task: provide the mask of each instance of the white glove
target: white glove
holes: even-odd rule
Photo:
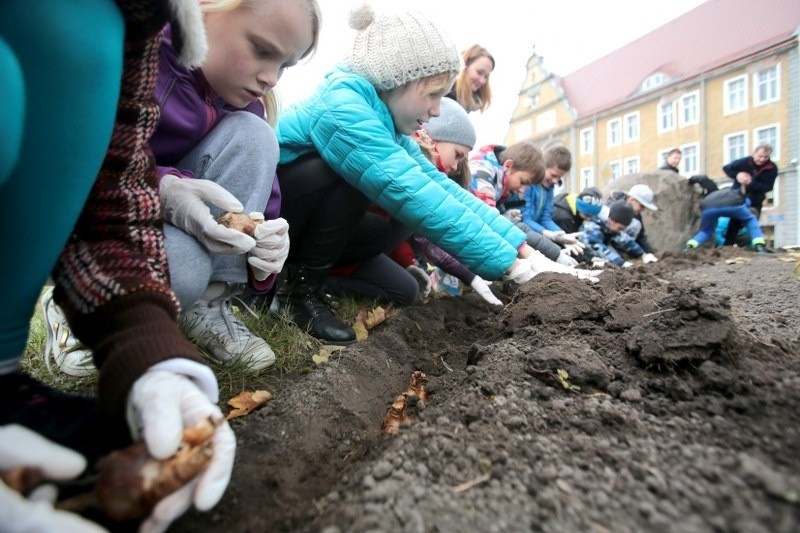
[[[575,269],[575,275],[580,279],[588,280],[593,283],[597,283],[599,280],[599,275],[603,273],[603,270],[589,270]]]
[[[470,285],[484,300],[490,304],[502,306],[502,302],[493,294],[489,287],[490,283],[479,276],[475,276]]]
[[[657,262],[658,260],[657,256],[651,253],[647,253],[643,254],[642,259],[643,264],[647,264]]]
[[[163,531],[193,504],[200,511],[210,510],[220,500],[229,482],[235,456],[236,442],[234,434],[215,402],[217,397],[209,398],[208,394],[217,395],[216,381],[211,370],[197,363],[187,360],[168,360],[152,367],[134,383],[128,398],[127,414],[129,427],[135,438],[142,437],[150,454],[157,459],[164,459],[173,455],[181,442],[184,428],[193,426],[209,417],[216,421],[221,421],[212,438],[213,456],[206,470],[188,484],[158,502],[151,515],[142,525],[142,531]],[[169,366],[174,361],[179,365],[201,368],[211,376],[213,390],[204,394],[195,382],[185,375],[158,369]]]
[[[568,254],[572,256],[578,256],[582,254],[585,250],[585,244],[579,241],[573,244],[564,244],[564,251]]]
[[[629,268],[633,266],[633,263],[629,261],[625,261],[621,266],[623,268]]]
[[[556,260],[556,262],[562,265],[569,267],[574,267],[578,265],[578,261],[569,255],[569,254],[566,250],[562,250]]]
[[[544,237],[550,240],[559,244],[563,243],[564,236],[566,235],[564,231],[555,231],[543,229],[541,233]]]
[[[196,237],[209,251],[219,254],[237,255],[250,251],[256,244],[255,239],[237,230],[228,228],[218,223],[211,214],[207,202],[225,210],[239,213],[243,212],[243,206],[234,196],[213,181],[202,179],[183,179],[168,173],[160,181],[159,192],[164,219],[168,222]]]
[[[413,264],[406,267],[406,270],[415,278],[419,285],[419,296],[424,299],[430,294],[432,287],[431,279],[425,270],[418,266]]]
[[[23,466],[39,467],[47,479],[60,480],[70,479],[79,475],[86,467],[86,461],[81,455],[74,451],[56,444],[27,428],[17,425],[0,426],[0,470],[9,470]],[[98,525],[72,513],[53,509],[52,502],[42,498],[47,491],[50,498],[55,499],[56,493],[54,487],[43,487],[34,491],[29,500],[0,481],[0,514],[2,521],[0,528],[3,532],[12,533],[32,531],[47,531],[97,533],[107,531]]]
[[[271,274],[278,274],[282,269],[289,252],[290,245],[289,241],[288,222],[281,217],[273,220],[265,221],[255,226],[254,235],[256,246],[249,252],[248,261],[253,270],[253,274],[256,280],[263,281]]]
[[[533,268],[530,259],[519,259],[509,272],[502,278],[505,280],[512,281],[519,285],[531,280],[538,272]]]
[[[595,282],[599,281],[598,275],[603,271],[588,271],[574,268],[570,266],[566,266],[550,260],[539,251],[534,250],[529,259],[532,265],[532,269],[537,273],[552,272],[569,274],[580,279],[586,279]]]
[[[580,246],[582,252],[585,247],[585,244],[579,240],[584,234],[583,232],[576,232],[572,233],[566,233],[562,236],[563,242],[560,244],[569,245],[575,245]]]
[[[504,216],[513,222],[518,222],[522,220],[521,210],[517,209],[508,209],[504,214]]]

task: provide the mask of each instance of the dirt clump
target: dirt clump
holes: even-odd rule
[[[516,290],[500,295],[508,304],[498,312],[474,294],[439,300],[405,309],[371,332],[368,339],[342,351],[309,374],[296,376],[260,411],[232,422],[239,444],[236,468],[224,500],[209,514],[188,514],[172,530],[185,531],[384,531],[797,531],[800,525],[800,311],[797,307],[800,286],[783,254],[760,256],[742,250],[702,251],[684,255],[669,255],[659,263],[605,272],[597,285],[564,275],[544,274]],[[411,421],[389,436],[380,429],[384,415],[416,369],[429,376],[425,403],[409,396],[406,408]],[[747,262],[726,263],[742,255]]]

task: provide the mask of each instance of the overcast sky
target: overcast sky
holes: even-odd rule
[[[565,76],[700,5],[705,0],[548,0],[372,0],[377,11],[383,6],[399,6],[424,13],[446,30],[461,51],[476,43],[488,49],[495,58],[497,65],[490,78],[493,94],[492,106],[483,114],[475,113],[470,114],[476,127],[479,144],[503,142],[511,115],[526,74],[526,62],[535,46],[537,53],[544,58],[544,67],[558,75]],[[324,74],[344,56],[355,34],[348,26],[349,9],[363,2],[356,0],[318,0],[322,10],[323,22],[319,48],[312,59],[289,70],[280,81],[278,88],[284,107],[311,93]]]

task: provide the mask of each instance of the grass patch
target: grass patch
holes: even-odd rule
[[[276,363],[265,370],[253,371],[236,361],[222,364],[198,347],[199,353],[205,358],[217,377],[222,402],[244,390],[261,389],[279,390],[289,378],[310,372],[316,366],[311,357],[319,352],[322,343],[298,328],[285,316],[262,311],[256,317],[235,308],[234,312],[239,316],[251,332],[266,340],[276,355]],[[51,359],[52,372],[48,370],[43,357],[45,347],[46,329],[42,307],[38,304],[31,325],[30,332],[22,364],[24,370],[39,380],[59,390],[84,394],[92,394],[96,391],[97,375],[80,378],[69,376],[59,372]],[[347,297],[335,299],[336,313],[348,324],[352,324],[360,307],[376,307],[376,303],[368,300]]]

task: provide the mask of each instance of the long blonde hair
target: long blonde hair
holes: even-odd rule
[[[302,0],[310,19],[312,26],[312,41],[311,45],[300,58],[303,59],[311,57],[315,52],[318,46],[321,27],[321,11],[317,0]],[[265,0],[200,0],[200,8],[202,12],[221,12],[233,10],[244,4],[251,5],[258,1],[267,1]],[[280,103],[278,95],[274,90],[270,90],[268,93],[261,97],[265,110],[265,117],[268,123],[274,127],[277,123],[280,107]]]
[[[467,112],[476,111],[484,111],[490,106],[492,97],[490,83],[488,79],[485,85],[475,92],[472,91],[467,78],[467,68],[476,60],[481,57],[487,57],[492,63],[493,70],[495,66],[495,60],[491,54],[484,48],[476,44],[461,53],[465,65],[457,78],[455,95],[458,102]]]

